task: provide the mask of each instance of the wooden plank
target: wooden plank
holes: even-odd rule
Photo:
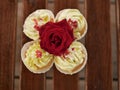
[[[14,70],[15,54],[15,48],[16,28],[17,12],[17,0],[5,0],[0,2],[0,90],[13,90],[14,86],[13,88],[14,82]]]
[[[60,73],[54,66],[54,79],[53,77],[54,81],[54,90],[78,90],[78,74],[71,75],[67,75]],[[59,11],[66,8],[78,8],[78,5],[77,0],[55,0],[55,14]]]
[[[85,0],[87,16],[88,26],[88,32],[86,36],[86,45],[88,53],[88,60],[86,74],[86,78],[87,80],[86,85],[86,89],[89,90],[112,90],[112,71],[111,66],[112,68],[111,55],[111,43],[110,26],[110,1],[108,0],[95,0],[89,1],[91,0]]]
[[[67,75],[60,73],[54,66],[54,78],[53,76],[54,84],[54,90],[78,90],[78,82],[79,78],[78,80],[78,74],[71,75]]]
[[[67,8],[78,8],[78,0],[63,0],[65,1],[57,0],[53,1],[55,2],[54,6],[55,4],[55,10],[54,8],[55,13],[56,13],[61,10]]]
[[[118,59],[117,57],[118,63],[118,89],[120,90],[120,0],[116,0],[116,15],[117,19],[116,17],[117,25],[117,55]]]
[[[21,70],[20,83],[21,81],[20,86],[20,90],[45,90],[45,74],[39,74],[41,75],[37,74],[34,74],[27,70],[25,66],[24,67],[23,63],[21,63]],[[23,0],[24,10],[24,20],[29,14],[37,9],[42,9],[46,8],[46,0]],[[29,41],[29,40],[23,33],[23,42],[22,40],[23,44]]]

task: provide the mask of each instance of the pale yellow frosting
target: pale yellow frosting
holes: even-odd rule
[[[39,33],[38,32],[34,27],[36,24],[35,20],[36,20],[39,26],[40,26],[48,22],[48,21],[52,21],[53,22],[54,21],[54,17],[53,13],[49,10],[45,9],[39,9],[41,10],[37,10],[28,16],[25,21],[23,27],[24,30],[22,31],[26,34],[25,35],[34,40],[40,39],[39,38]]]
[[[70,18],[72,21],[77,21],[77,26],[78,27],[74,28],[74,36],[78,39],[82,38],[86,33],[87,31],[87,24],[86,20],[83,15],[82,15],[78,9],[65,9],[61,11],[60,11],[57,15],[55,19],[55,21],[58,21],[56,22],[63,20],[63,19],[67,19],[67,22]]]
[[[26,67],[31,71],[35,73],[43,73],[50,69],[52,66],[54,62],[55,64],[56,68],[61,72],[65,74],[73,74],[79,72],[85,65],[87,61],[87,52],[85,47],[81,43],[76,41],[72,42],[72,43],[65,54],[60,56],[55,56],[49,53],[42,49],[41,49],[39,41],[38,42],[39,36],[39,32],[35,29],[36,22],[38,26],[41,26],[45,24],[50,21],[52,22],[58,22],[64,19],[66,19],[68,22],[71,18],[72,21],[76,21],[77,23],[77,27],[74,28],[73,31],[75,39],[80,39],[86,34],[87,30],[87,24],[86,20],[82,14],[81,14],[79,10],[75,9],[65,9],[59,12],[56,17],[54,21],[54,17],[53,13],[49,10],[43,9],[39,9],[41,10],[37,10],[28,16],[25,21],[23,27],[24,30],[23,31],[27,37],[28,36],[31,40],[32,39],[36,41],[33,41],[28,44],[24,45],[21,51],[22,60]],[[40,58],[39,56],[38,58],[36,54],[37,49],[41,54]],[[54,58],[54,61],[53,60]]]
[[[84,46],[79,42],[76,42],[76,41],[72,43],[68,50],[69,53],[66,55],[62,55],[61,57],[59,56],[55,56],[54,59],[56,67],[61,70],[62,73],[68,74],[72,74],[77,72],[82,69],[86,62],[87,58],[87,52]],[[77,71],[73,72],[72,70],[76,67],[83,63],[84,62],[83,66],[79,67],[79,69]]]
[[[33,70],[33,72],[43,68],[43,67],[47,66],[49,62],[53,59],[53,55],[52,55],[40,48],[40,45],[38,41],[34,42],[31,46],[30,45],[26,52],[25,57],[25,59],[23,61],[27,68],[28,67],[32,72]],[[36,51],[39,50],[42,54],[42,56],[41,57],[37,57],[36,55]]]

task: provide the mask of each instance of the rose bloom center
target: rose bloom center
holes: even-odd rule
[[[54,34],[53,32],[50,36],[50,42],[51,44],[56,46],[57,48],[60,44],[61,46],[62,40],[59,36]]]

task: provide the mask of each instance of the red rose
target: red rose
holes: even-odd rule
[[[56,23],[50,22],[46,23],[45,25],[41,26],[42,27],[38,29],[40,30],[38,30],[40,35],[40,40],[41,40],[40,42],[41,48],[50,53],[50,54],[59,55],[59,56],[65,53],[65,52],[69,47],[71,43],[72,43],[74,39],[73,32],[72,28],[71,28],[65,19],[61,21]]]

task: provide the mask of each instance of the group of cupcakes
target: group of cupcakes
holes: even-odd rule
[[[64,9],[58,12],[55,18],[54,14],[49,10],[45,9],[39,9],[41,10],[37,10],[30,14],[25,20],[23,27],[23,31],[26,36],[31,39],[31,41],[24,44],[21,50],[21,57],[24,64],[28,70],[34,73],[43,73],[47,72],[55,63],[55,65],[58,71],[65,74],[69,74],[71,75],[76,73],[80,71],[85,67],[87,60],[87,53],[86,49],[83,44],[78,41],[79,40],[84,37],[87,31],[87,22],[85,18],[78,9]]]

